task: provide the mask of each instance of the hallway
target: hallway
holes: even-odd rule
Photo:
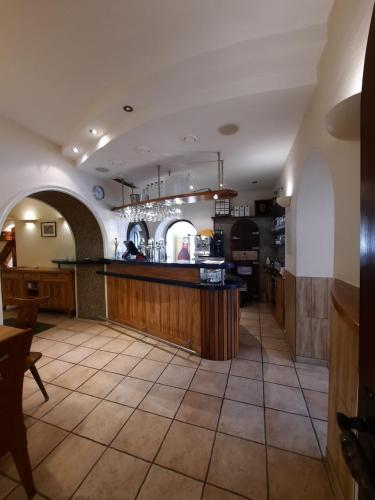
[[[39,320],[46,323],[57,322],[56,326],[35,336],[32,348],[43,352],[39,370],[51,398],[46,404],[34,381],[28,374],[24,386],[24,409],[29,436],[29,450],[39,498],[156,499],[176,498],[180,499],[233,500],[240,498],[282,500],[323,500],[332,498],[330,488],[322,460],[325,444],[327,409],[328,371],[322,367],[293,363],[281,331],[265,305],[254,305],[241,311],[241,348],[237,358],[227,362],[212,362],[188,355],[129,330],[85,320],[67,320],[49,313],[42,313]],[[0,460],[0,498],[17,499],[25,498],[9,455]]]

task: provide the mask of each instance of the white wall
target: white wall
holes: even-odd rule
[[[15,227],[17,258],[17,266],[38,267],[57,267],[51,261],[52,259],[63,258],[75,258],[75,245],[73,235],[68,224],[55,209],[44,203],[30,198],[26,198],[16,205],[12,210],[10,217],[15,222]],[[41,222],[48,222],[56,222],[56,237],[41,237]],[[33,218],[34,222],[24,222]]]
[[[288,194],[294,194],[298,191],[304,164],[312,152],[319,152],[324,158],[331,172],[335,203],[334,277],[359,286],[360,173],[360,141],[344,141],[333,138],[326,129],[325,120],[326,115],[337,103],[361,90],[364,56],[367,43],[368,32],[374,0],[340,0],[335,2],[328,23],[328,40],[318,68],[318,83],[283,171],[279,184],[284,186]],[[286,268],[296,275],[298,266],[296,252],[297,204],[295,198],[287,212],[287,239]]]
[[[330,171],[323,158],[318,154],[311,154],[303,166],[301,178],[295,197],[297,206],[296,213],[296,261],[297,267],[296,272],[297,276],[312,277],[332,277],[334,261],[334,195]]]

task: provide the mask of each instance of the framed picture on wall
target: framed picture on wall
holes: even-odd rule
[[[41,222],[41,236],[44,237],[55,237],[57,236],[56,227],[56,222]]]

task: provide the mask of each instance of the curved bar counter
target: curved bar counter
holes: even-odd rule
[[[109,319],[171,342],[193,349],[203,358],[214,360],[229,360],[238,353],[239,297],[238,289],[242,283],[228,280],[221,284],[201,284],[200,269],[224,268],[226,264],[182,263],[156,263],[141,261],[107,261],[103,272],[107,281],[107,299]]]

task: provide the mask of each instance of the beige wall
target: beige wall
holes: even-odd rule
[[[51,259],[62,258],[73,258],[75,255],[75,247],[73,235],[67,223],[56,210],[46,204],[36,200],[26,198],[14,207],[6,222],[5,226],[12,222],[15,224],[17,255],[17,266],[57,267],[51,263]],[[41,237],[41,222],[50,221],[56,222],[57,236],[49,238]],[[32,223],[26,223],[25,220],[36,220]]]
[[[331,172],[334,190],[335,206],[334,276],[354,285],[359,285],[359,229],[360,145],[358,141],[344,141],[336,139],[327,132],[325,124],[325,116],[335,104],[361,90],[364,57],[372,9],[374,4],[374,0],[336,0],[328,22],[328,40],[318,68],[318,84],[304,118],[292,149],[287,160],[280,182],[289,194],[297,195],[300,178],[304,164],[311,154],[318,153],[324,158]],[[293,196],[291,207],[287,212],[288,236],[286,262],[287,269],[296,274],[298,255],[296,241],[296,197]]]

